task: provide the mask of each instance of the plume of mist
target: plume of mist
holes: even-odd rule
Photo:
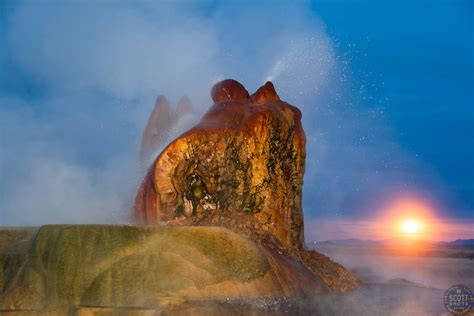
[[[138,163],[139,140],[156,95],[164,93],[173,105],[183,95],[188,95],[196,109],[197,115],[175,129],[176,135],[198,118],[211,104],[209,93],[212,83],[225,78],[234,78],[242,82],[251,92],[268,80],[272,80],[282,99],[301,108],[308,141],[307,167],[304,190],[304,207],[306,216],[350,215],[355,209],[351,204],[364,202],[364,198],[370,190],[385,188],[387,183],[401,184],[411,169],[411,161],[391,139],[380,112],[365,109],[358,104],[345,59],[339,56],[319,17],[309,9],[309,3],[263,3],[244,7],[234,2],[218,4],[211,2],[120,2],[112,4],[107,2],[66,2],[59,4],[19,1],[7,12],[0,42],[7,52],[0,64],[8,63],[13,70],[3,73],[0,78],[3,83],[15,72],[38,93],[31,95],[10,90],[0,90],[0,124],[3,130],[1,142],[0,225],[33,225],[64,222],[72,223],[117,222],[124,220],[133,202],[133,197],[144,172]],[[398,158],[400,166],[393,166],[394,157]]]

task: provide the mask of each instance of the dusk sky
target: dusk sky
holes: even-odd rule
[[[383,216],[388,205],[399,198],[426,201],[445,225],[452,225],[448,232],[436,235],[435,239],[474,238],[474,6],[472,1],[300,1],[296,3],[279,1],[255,2],[220,1],[144,2],[120,1],[7,1],[0,1],[0,225],[35,225],[47,223],[118,223],[125,218],[143,173],[138,161],[138,149],[141,133],[156,96],[164,93],[174,102],[183,94],[189,95],[197,110],[196,120],[211,104],[209,93],[212,84],[223,78],[239,79],[252,93],[267,80],[272,80],[282,99],[301,108],[307,139],[307,164],[303,195],[307,239],[328,239],[336,237],[381,238],[375,233],[364,236],[369,221]]]

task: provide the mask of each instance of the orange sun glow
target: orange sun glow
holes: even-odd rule
[[[407,234],[411,235],[420,233],[422,228],[420,223],[418,220],[414,219],[407,219],[403,220],[400,226],[400,228],[401,232]]]
[[[433,238],[435,234],[433,222],[436,218],[434,208],[426,200],[410,197],[412,198],[401,198],[391,201],[384,209],[382,220],[385,238],[390,238],[429,239]]]

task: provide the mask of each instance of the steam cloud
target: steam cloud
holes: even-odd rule
[[[198,117],[211,103],[208,93],[213,82],[225,78],[237,78],[250,90],[256,89],[267,79],[273,80],[281,98],[301,108],[308,140],[307,171],[304,190],[304,209],[307,217],[352,215],[362,211],[353,205],[364,205],[367,195],[386,187],[401,185],[412,168],[412,161],[392,140],[379,108],[365,109],[358,102],[368,102],[352,81],[346,59],[338,55],[335,45],[326,33],[323,22],[310,10],[307,3],[252,5],[182,2],[175,3],[127,2],[122,1],[114,3],[70,2],[62,3],[18,2],[7,13],[5,26],[1,33],[7,53],[1,64],[11,63],[13,70],[32,87],[33,92],[18,94],[6,89],[0,91],[0,125],[2,129],[1,150],[0,225],[36,225],[50,223],[105,223],[125,221],[143,171],[138,161],[138,143],[157,94],[165,94],[174,104],[182,94],[187,94],[198,109]],[[2,75],[2,82],[9,79],[7,73]],[[400,165],[393,165],[395,155]]]

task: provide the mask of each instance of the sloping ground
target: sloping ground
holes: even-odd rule
[[[165,227],[86,225],[48,225],[38,229],[23,260],[15,264],[16,269],[2,269],[11,280],[0,298],[0,308],[3,314],[7,311],[64,311],[74,307],[91,307],[133,309],[161,308],[178,303],[195,300],[220,300],[286,296],[328,292],[328,287],[298,262],[277,253],[271,254],[250,240],[224,228],[214,227]]]

